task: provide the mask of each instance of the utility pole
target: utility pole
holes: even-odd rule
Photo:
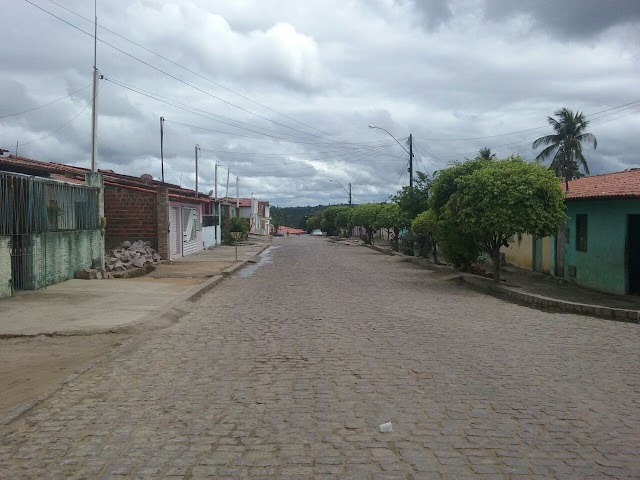
[[[218,199],[218,167],[219,165],[217,161],[216,162],[214,172],[215,179],[214,188],[214,209],[217,203],[217,215],[216,238],[216,244],[218,241],[217,235],[221,233],[220,226],[221,228],[220,207],[220,202]]]
[[[409,184],[411,191],[413,188],[413,149],[412,134],[410,134],[409,137],[409,176],[410,176],[409,180]]]
[[[164,171],[163,150],[163,132],[164,118],[162,115],[160,118],[160,139],[161,161],[161,175],[162,183],[164,184]]]
[[[239,194],[239,177],[236,177],[236,217],[240,218],[240,212],[239,207],[240,209]]]
[[[214,200],[217,201],[218,179],[218,162],[216,162],[214,170]]]
[[[17,157],[18,155],[19,141],[16,141],[16,149],[15,153],[16,151],[15,156]]]
[[[91,137],[92,145],[91,166],[91,170],[93,173],[97,172],[97,104],[99,72],[97,68],[97,0],[94,0],[94,54],[93,77],[93,88],[92,111],[92,122]]]
[[[350,182],[349,184],[349,205],[351,208],[352,204],[352,186]]]
[[[229,198],[228,197],[229,187],[229,182],[230,168],[228,168],[227,176],[226,187],[225,197]]]
[[[201,149],[197,143],[195,146],[195,195],[197,199],[198,197],[198,151]]]

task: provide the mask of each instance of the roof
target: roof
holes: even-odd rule
[[[239,198],[239,206],[242,207],[249,207],[249,209],[252,205],[252,201],[251,198]],[[235,206],[237,201],[236,197],[221,197],[220,200],[224,203],[229,204]]]
[[[297,234],[306,233],[306,231],[302,229],[293,228],[291,227],[281,226],[277,229],[286,235],[286,233],[293,234]]]
[[[84,184],[85,174],[91,171],[87,168],[53,162],[45,162],[19,156],[10,155],[10,156],[0,156],[0,170],[22,173],[65,181],[71,183]],[[98,169],[103,175],[105,185],[145,190],[154,194],[163,183],[152,178],[146,180],[141,177],[138,177],[117,173],[109,169]],[[164,183],[168,189],[171,197],[192,202],[196,201],[194,190],[183,188],[174,184]],[[210,197],[199,192],[198,201],[211,201]]]
[[[640,169],[636,168],[623,171],[585,177],[575,180],[569,181],[569,188],[566,196],[566,200],[579,199],[606,198],[619,198],[623,197],[627,198],[640,197]]]

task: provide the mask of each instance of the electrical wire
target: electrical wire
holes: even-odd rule
[[[65,96],[49,102],[40,106],[19,112],[17,112],[0,116],[0,120],[8,117],[20,115],[38,110],[68,98],[92,86],[92,84],[89,84]]]
[[[207,81],[236,95],[257,105],[263,108],[299,124],[305,126],[330,137],[338,138],[306,123],[280,112],[257,101],[232,89],[190,69],[132,40],[120,34],[101,25],[97,25],[102,29],[162,59],[182,69]],[[94,20],[86,17],[60,4],[53,0],[48,1],[67,11],[93,24]]]
[[[134,87],[109,77],[104,77],[104,79],[120,87],[138,94],[155,100],[161,103],[172,106],[183,111],[224,124],[232,127],[284,141],[287,140],[297,143],[295,138],[290,138],[273,135],[248,128],[243,127],[233,124],[236,123],[253,126],[253,125],[209,112],[159,95],[148,92],[138,87]],[[369,144],[352,144],[355,146],[344,146],[320,143],[319,145],[327,146],[331,148],[348,149],[354,149],[369,148]],[[382,145],[382,142],[370,142],[370,146]],[[223,118],[235,123],[226,122],[213,117]],[[263,129],[263,127],[256,126],[254,127]],[[301,142],[307,145],[308,142]]]
[[[449,142],[477,140],[494,138],[537,130],[549,127],[548,123],[547,125],[530,128],[516,131],[508,132],[487,136],[461,138],[443,139],[419,137],[414,137],[422,140],[431,141]],[[608,112],[614,110],[633,108],[639,106],[640,100],[630,102],[621,105],[585,115],[585,117],[592,117],[600,114],[601,113]],[[612,115],[620,112],[614,112],[596,118],[601,118],[605,116]]]
[[[383,150],[392,146],[391,144],[387,146],[378,147],[371,151],[353,155],[349,161],[339,160],[314,159],[308,161],[331,163],[339,163],[345,165],[355,163],[363,158],[367,157],[374,153],[378,153]],[[236,172],[240,175],[249,176],[253,174],[259,174],[270,173],[275,174],[286,173],[296,171],[312,169],[317,170],[317,166],[312,165],[298,168],[288,168],[285,170],[274,170],[271,168],[262,171]],[[240,165],[233,165],[233,168],[243,168],[244,166]],[[231,168],[231,165],[222,165],[225,167]],[[274,175],[265,175],[269,177]],[[252,165],[247,165],[245,166],[250,167]]]
[[[86,105],[74,116],[69,120],[57,128],[46,135],[42,137],[34,139],[30,141],[18,144],[22,147],[45,139],[51,136],[61,130],[67,126],[80,116],[93,102],[93,96]],[[97,93],[98,95],[103,85],[101,85]],[[8,147],[0,147],[1,148],[10,148]]]
[[[353,142],[348,142],[332,140],[323,136],[311,133],[292,127],[251,111],[217,96],[186,81],[127,52],[97,37],[98,41],[131,58],[177,81],[219,101],[244,112],[285,128],[295,131],[302,134],[333,142],[334,143],[353,144]],[[24,1],[59,20],[77,30],[93,38],[93,34],[84,30],[76,25],[60,17],[29,0]]]

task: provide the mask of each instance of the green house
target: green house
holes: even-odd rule
[[[640,169],[631,169],[626,171],[587,177],[569,182],[569,189],[566,195],[566,202],[568,219],[565,229],[561,229],[552,240],[551,270],[556,276],[560,276],[581,286],[612,294],[640,294]]]

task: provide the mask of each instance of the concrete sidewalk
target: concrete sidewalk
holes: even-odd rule
[[[463,272],[458,272],[448,265],[437,265],[426,259],[402,255],[391,251],[389,246],[367,246],[377,251],[390,255],[400,255],[410,262],[433,270],[446,271],[457,274],[461,280],[477,289],[508,298],[518,302],[546,308],[551,308],[570,313],[584,314],[608,319],[612,319],[629,322],[640,323],[640,296],[630,295],[613,295],[590,290],[549,275],[523,270],[508,266],[502,268],[501,275],[503,281],[497,284],[491,279]]]
[[[238,246],[238,261],[235,260],[235,246],[218,246],[178,260],[159,264],[155,270],[146,276],[127,279],[93,280],[70,280],[36,291],[23,293],[0,301],[0,337],[11,337],[43,335],[71,335],[113,332],[125,332],[133,328],[152,323],[160,324],[173,321],[190,310],[187,301],[198,296],[228,275],[246,265],[270,245],[269,237],[253,237]]]

